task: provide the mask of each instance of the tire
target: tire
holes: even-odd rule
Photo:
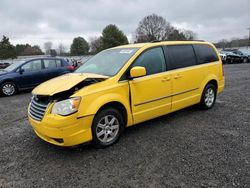
[[[248,61],[247,57],[246,59],[245,57],[243,60],[243,63],[247,63]]]
[[[234,59],[232,57],[230,60],[231,65],[232,64],[234,63]]]
[[[1,86],[1,94],[3,94],[5,96],[10,96],[14,95],[17,91],[17,89],[16,85],[12,82],[4,82]]]
[[[203,91],[200,103],[200,107],[203,109],[210,109],[214,106],[216,99],[217,94],[217,90],[216,88],[213,84],[209,83],[210,84],[207,84]]]
[[[93,121],[92,127],[92,131],[93,143],[96,148],[104,148],[112,145],[117,142],[120,136],[123,131],[125,126],[123,117],[119,111],[113,108],[106,108],[98,112]]]

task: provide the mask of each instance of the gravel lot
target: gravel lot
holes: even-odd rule
[[[29,125],[27,118],[27,107],[31,96],[29,91],[8,98],[0,97],[0,187],[130,187],[250,187],[250,64],[225,65],[226,87],[224,92],[217,98],[217,102],[214,108],[208,111],[203,111],[194,106],[141,124],[127,129],[117,144],[111,147],[101,150],[95,149],[90,145],[81,146],[76,148],[61,148],[46,143],[37,137]]]

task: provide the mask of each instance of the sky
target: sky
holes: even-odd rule
[[[248,36],[248,32],[247,28],[250,28],[250,0],[0,0],[0,37],[5,34],[13,44],[23,44],[28,43],[34,45],[38,45],[43,49],[45,42],[52,41],[55,50],[61,42],[68,50],[72,42],[73,38],[79,36],[84,37],[88,42],[91,38],[100,36],[104,27],[109,24],[116,24],[127,36],[130,42],[133,42],[133,37],[139,22],[144,17],[153,13],[163,17],[174,26],[180,29],[188,29],[193,31],[198,35],[198,39],[206,40],[212,42],[217,42],[222,39],[242,38]]]

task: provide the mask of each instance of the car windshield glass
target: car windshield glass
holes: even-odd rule
[[[14,62],[6,68],[3,70],[8,72],[14,70],[15,69],[23,63],[26,61],[22,60],[20,61],[18,61]]]
[[[136,52],[139,48],[117,48],[115,49],[111,49],[105,50],[92,57],[75,71],[77,73],[92,73],[99,74],[107,76],[113,76],[118,73],[118,72],[125,64]]]

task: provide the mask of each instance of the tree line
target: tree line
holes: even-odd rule
[[[108,24],[103,30],[101,36],[97,37],[90,38],[90,41],[88,42],[81,36],[74,38],[70,47],[70,52],[66,52],[66,48],[63,44],[59,44],[57,50],[52,49],[53,43],[49,41],[44,43],[45,52],[42,52],[41,48],[38,45],[32,46],[29,44],[18,44],[14,46],[10,42],[8,37],[4,36],[0,42],[0,59],[16,58],[17,56],[28,55],[40,55],[44,54],[57,55],[72,55],[74,56],[90,54],[95,54],[105,49],[120,45],[128,44],[128,39],[124,32],[120,30],[117,26],[113,24]],[[149,42],[159,40],[191,40],[196,39],[196,35],[193,31],[189,30],[179,29],[173,26],[168,22],[161,16],[154,14],[152,14],[145,17],[139,22],[138,26],[135,31],[133,38],[134,43],[145,42]]]
[[[26,44],[18,44],[15,46],[11,44],[8,37],[4,36],[0,42],[0,59],[16,58],[17,56],[32,55],[40,55],[44,54],[38,45],[30,46],[32,45]]]
[[[242,39],[237,38],[231,39],[233,40],[228,40],[224,39],[220,40],[217,44],[216,42],[215,45],[217,48],[221,48],[225,49],[226,48],[239,47],[250,46],[250,42],[248,38],[247,37]]]

